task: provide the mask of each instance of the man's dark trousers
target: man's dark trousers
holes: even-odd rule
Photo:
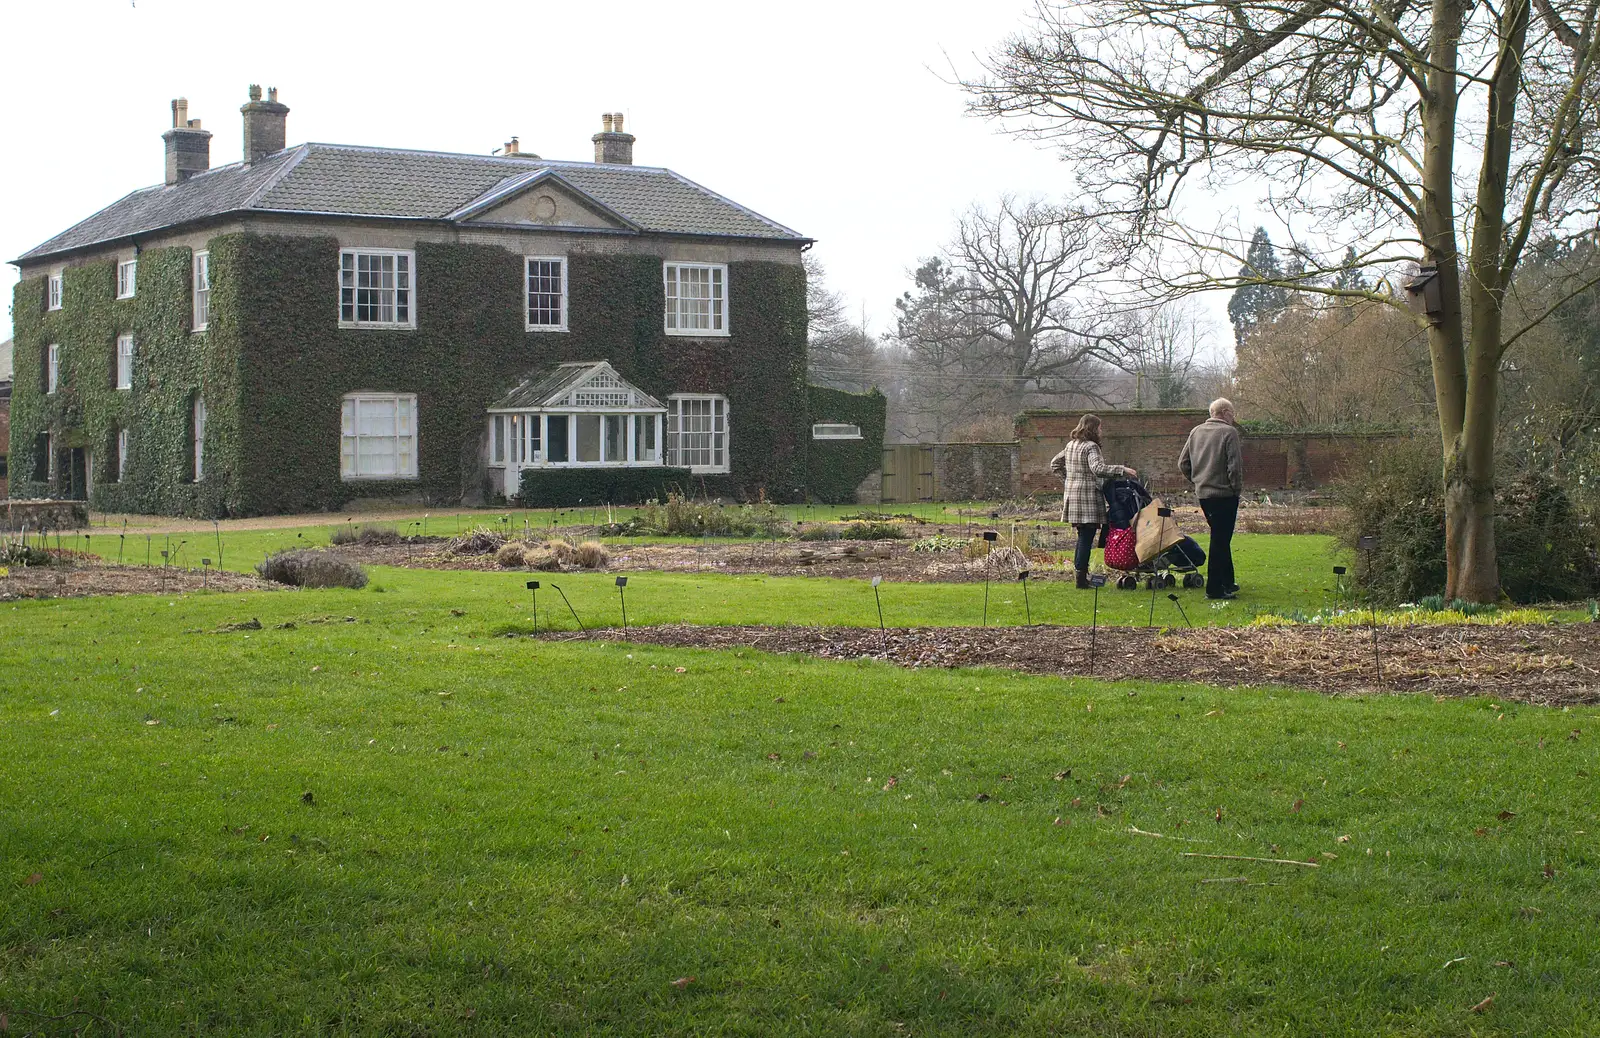
[[[1236,584],[1234,566],[1231,551],[1231,540],[1235,528],[1240,500],[1238,496],[1199,499],[1200,505],[1210,528],[1206,592],[1209,597],[1217,597],[1231,592]]]

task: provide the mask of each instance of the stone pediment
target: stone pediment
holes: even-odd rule
[[[560,228],[607,229],[622,231],[637,231],[636,225],[566,180],[557,171],[542,169],[510,178],[450,215],[451,219],[463,224]]]

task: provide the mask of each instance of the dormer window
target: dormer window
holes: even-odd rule
[[[664,264],[665,310],[665,329],[667,334],[693,336],[727,336],[727,267],[723,265],[669,263]]]

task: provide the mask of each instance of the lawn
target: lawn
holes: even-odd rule
[[[1055,680],[981,671],[909,671],[885,665],[492,637],[527,623],[523,575],[378,570],[368,591],[33,601],[6,608],[0,666],[0,1008],[14,1029],[60,1033],[90,1016],[44,1026],[42,1016],[90,1012],[135,1034],[942,1034],[1277,1035],[1594,1034],[1597,986],[1594,714],[1410,697],[1327,699],[1307,693]],[[799,618],[864,624],[872,593],[857,582],[708,576],[638,576],[628,585],[630,620]],[[889,590],[900,623],[976,618],[973,586],[926,585]],[[1278,554],[1244,538],[1241,558],[1307,570],[1298,593],[1316,589],[1327,560],[1311,538],[1288,538]],[[617,597],[607,576],[558,577],[580,612],[602,616]],[[1119,618],[1142,623],[1149,596],[1101,594]],[[1317,867],[1183,856],[1185,851],[1316,862]],[[1088,596],[1059,586],[1043,594],[1067,614]],[[220,624],[256,616],[264,629],[217,632]],[[1275,570],[1245,571],[1242,582],[1264,587]]]

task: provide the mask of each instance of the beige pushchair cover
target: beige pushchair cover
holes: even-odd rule
[[[1151,503],[1140,511],[1135,519],[1136,543],[1136,554],[1141,564],[1149,563],[1175,544],[1183,539],[1176,518],[1172,515],[1162,516],[1158,512],[1166,507],[1160,498],[1153,498]]]

